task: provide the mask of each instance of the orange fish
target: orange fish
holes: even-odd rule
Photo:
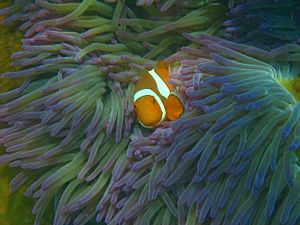
[[[183,114],[184,108],[182,102],[172,89],[172,85],[168,82],[169,78],[170,70],[170,65],[164,61],[159,61],[155,68],[142,75],[137,82],[135,86],[134,102],[134,106],[136,111],[137,117],[142,126],[149,128],[153,128],[159,126],[163,121],[167,120],[172,121],[177,119]]]

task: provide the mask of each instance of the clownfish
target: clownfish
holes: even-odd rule
[[[157,63],[156,67],[146,73],[141,75],[135,86],[134,97],[134,105],[138,120],[143,127],[148,128],[153,128],[159,126],[163,121],[167,120],[172,121],[178,119],[182,114],[184,110],[183,104],[179,97],[175,94],[171,84],[168,82],[170,73],[170,67],[168,63],[164,61],[161,61]]]

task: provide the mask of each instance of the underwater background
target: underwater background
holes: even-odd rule
[[[200,224],[261,225],[275,224],[300,225],[300,181],[299,158],[300,136],[300,50],[299,46],[300,28],[300,4],[294,0],[217,0],[213,1],[191,0],[9,0],[0,2],[0,12],[2,24],[0,28],[0,140],[1,147],[0,166],[0,225],[55,224],[108,224],[151,225]],[[133,99],[137,80],[162,60],[176,66],[170,75],[170,82],[182,100],[185,108],[183,115],[177,120],[164,122],[154,129],[144,129],[137,120]]]
[[[0,165],[0,197],[1,201],[0,208],[0,224],[11,225],[15,225],[20,224],[20,220],[25,225],[33,224],[34,218],[31,212],[31,208],[33,205],[33,201],[27,198],[23,195],[21,190],[14,194],[10,194],[10,189],[9,185],[10,181],[17,173],[11,170],[5,165]],[[0,43],[0,48],[1,55],[0,66],[1,74],[8,71],[14,71],[20,69],[10,65],[12,63],[11,54],[19,50],[21,43],[22,33],[17,29],[13,27],[6,27],[1,24]],[[1,92],[4,92],[18,86],[20,83],[20,81],[7,79],[5,78],[0,78],[0,88]],[[0,8],[4,8],[13,2],[11,1],[1,1]],[[3,147],[1,147],[1,153],[4,153]],[[1,126],[3,127],[3,123]]]

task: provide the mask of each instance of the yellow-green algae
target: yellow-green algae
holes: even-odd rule
[[[1,201],[0,206],[0,224],[3,225],[32,225],[34,221],[31,211],[33,205],[33,201],[22,194],[24,190],[20,190],[12,195],[10,191],[9,183],[12,179],[16,175],[18,171],[9,169],[5,166],[1,165],[0,168],[0,197]],[[11,58],[11,54],[19,50],[21,43],[22,33],[13,27],[7,27],[0,25],[0,74],[9,71],[16,71],[18,67],[11,66],[12,59]],[[21,81],[20,79],[9,79],[0,77],[0,92],[4,92],[13,88],[19,85]],[[12,1],[2,0],[0,3],[0,8],[4,7]],[[2,146],[0,146],[0,152],[4,152]],[[20,220],[22,223],[20,224]]]
[[[300,99],[300,77],[297,77],[291,80],[279,80],[280,83],[293,95],[295,99],[299,101]]]
[[[8,71],[14,71],[18,70],[18,67],[12,66],[11,65],[12,61],[11,54],[19,50],[22,36],[22,33],[13,27],[11,26],[6,27],[1,25],[0,28],[0,74],[1,74]],[[2,78],[0,76],[0,92],[4,92],[10,89],[19,85],[21,81],[19,80],[14,79]],[[3,0],[3,2],[0,2],[0,9],[5,7],[10,1],[6,0]]]

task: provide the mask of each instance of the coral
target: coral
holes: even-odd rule
[[[181,34],[185,32],[195,34],[206,33],[213,34],[217,32],[221,25],[224,8],[221,4],[211,3],[192,4],[168,1],[168,5],[161,9],[159,5],[145,5],[137,7],[133,1],[99,1],[95,0],[73,1],[17,0],[9,7],[1,10],[0,14],[6,16],[3,24],[18,23],[25,36],[22,42],[22,50],[13,54],[14,66],[21,66],[21,70],[4,73],[2,77],[11,79],[22,78],[24,82],[17,88],[1,94],[0,98],[7,102],[0,106],[0,121],[6,124],[6,127],[0,130],[0,142],[5,148],[5,153],[0,158],[0,163],[6,163],[11,167],[21,168],[21,172],[11,182],[12,191],[16,191],[25,184],[28,186],[24,195],[33,197],[37,200],[32,212],[35,214],[35,225],[40,224],[45,213],[54,205],[53,224],[86,224],[96,219],[101,220],[101,215],[97,215],[97,207],[102,197],[106,195],[112,182],[122,171],[128,160],[126,152],[133,130],[136,126],[132,101],[135,79],[149,67],[153,66],[155,61],[176,52],[181,46],[189,43]],[[115,209],[105,204],[106,223]]]
[[[262,1],[258,0],[250,1],[243,0],[239,1],[228,1],[229,11],[227,14],[228,18],[223,24],[226,28],[225,30],[228,34],[228,38],[234,41],[242,43],[246,43],[270,50],[271,49],[287,43],[296,43],[299,38],[300,32],[300,19],[299,15],[300,5],[298,1],[294,0],[284,0],[278,1],[270,0]]]

